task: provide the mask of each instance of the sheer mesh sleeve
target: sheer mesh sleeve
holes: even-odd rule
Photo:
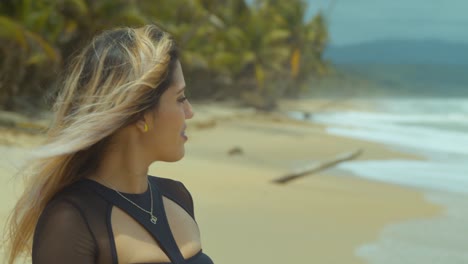
[[[58,263],[79,264],[88,264],[95,263],[95,259],[97,248],[97,244],[83,215],[79,208],[71,202],[63,200],[50,203],[43,212],[36,227],[33,241],[32,264],[53,264]]]

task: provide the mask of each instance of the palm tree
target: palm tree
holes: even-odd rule
[[[205,53],[208,57],[210,66],[225,77],[231,80],[235,87],[238,94],[246,90],[251,90],[260,95],[272,93],[271,86],[267,82],[282,71],[282,63],[287,57],[288,52],[287,48],[284,44],[289,35],[287,31],[278,28],[265,18],[268,10],[250,7],[242,0],[233,0],[231,1],[224,1],[225,3],[212,10],[214,15],[219,21],[214,24],[216,29],[208,38],[213,45],[205,45]]]
[[[65,18],[66,30],[58,41],[59,46],[65,59],[68,60],[68,57],[84,43],[88,41],[91,37],[104,30],[120,26],[138,26],[149,22],[142,12],[138,1],[134,0],[64,0],[62,1],[56,1],[56,10],[61,16]],[[167,2],[165,1],[157,1],[160,2]]]
[[[18,102],[17,97],[24,96],[35,97],[42,94],[49,89],[50,84],[55,74],[54,70],[59,68],[62,62],[62,57],[66,58],[76,50],[83,41],[101,30],[118,25],[130,25],[143,24],[147,21],[140,14],[135,1],[113,0],[65,0],[61,1],[43,0],[5,0],[0,3],[0,40],[1,44],[0,51],[0,91],[0,106],[7,109],[13,109]]]
[[[80,45],[99,31],[118,26],[137,26],[156,21],[173,34],[181,48],[186,77],[199,96],[210,96],[227,95],[236,96],[249,94],[243,98],[255,98],[256,105],[270,105],[274,98],[281,96],[285,92],[296,93],[300,84],[310,76],[319,76],[325,73],[327,68],[321,57],[328,38],[324,20],[320,14],[309,21],[304,20],[305,1],[299,0],[258,0],[248,3],[244,0],[178,0],[164,1],[142,0],[4,0],[0,4],[0,88],[0,106],[13,107],[11,98],[20,95],[36,95],[48,89],[54,72]]]
[[[287,85],[286,94],[294,95],[299,93],[300,83],[305,81],[310,75],[320,76],[326,74],[326,66],[323,61],[322,56],[325,46],[328,40],[328,36],[323,17],[321,12],[308,21],[306,21],[306,17],[307,3],[302,0],[291,0],[287,1],[269,0],[261,0],[256,3],[262,6],[267,6],[275,11],[271,11],[269,20],[274,20],[279,27],[290,32],[287,42],[289,46],[289,60],[285,66],[290,72],[288,78],[291,82]]]
[[[0,92],[0,105],[7,109],[12,109],[15,104],[14,99],[26,90],[31,87],[36,91],[40,81],[33,76],[42,76],[45,78],[51,77],[46,73],[59,64],[61,60],[60,54],[50,41],[52,37],[52,31],[48,34],[37,30],[54,18],[51,11],[42,0],[34,2],[25,0],[21,1],[6,0],[0,4]],[[41,67],[47,63],[48,67],[47,70]],[[30,81],[26,84],[26,75]]]

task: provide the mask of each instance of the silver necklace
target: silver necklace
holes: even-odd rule
[[[149,181],[148,180],[148,184],[150,192],[151,203],[151,207],[150,211],[147,210],[141,207],[137,204],[125,196],[106,182],[113,190],[123,198],[132,204],[136,207],[150,215],[150,221],[152,224],[156,224],[158,219],[157,218],[154,214],[153,216],[153,198],[151,185]]]

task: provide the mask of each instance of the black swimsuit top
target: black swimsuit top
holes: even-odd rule
[[[86,179],[81,180],[64,189],[51,200],[41,214],[34,233],[32,259],[33,264],[52,264],[56,263],[83,264],[91,264],[118,263],[116,248],[110,221],[113,206],[117,206],[139,222],[154,238],[172,262],[168,263],[145,263],[149,264],[213,264],[212,260],[201,250],[196,254],[188,259],[184,259],[177,245],[170,229],[164,209],[162,197],[166,197],[176,203],[195,219],[194,214],[193,201],[189,192],[182,183],[174,180],[150,176],[149,180],[153,194],[153,212],[159,212],[157,224],[151,224],[149,214],[137,208],[113,190],[106,187],[94,181]],[[141,194],[122,194],[143,208],[151,208],[150,194],[149,189]]]

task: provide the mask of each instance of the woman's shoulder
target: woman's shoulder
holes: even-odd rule
[[[58,224],[64,226],[64,230],[70,227],[85,227],[88,229],[96,231],[95,229],[105,223],[107,215],[107,210],[109,203],[106,201],[89,186],[86,182],[78,181],[64,188],[55,195],[46,205],[42,211],[38,223],[38,229],[41,230],[41,226],[54,226]],[[73,222],[69,220],[73,218]],[[89,224],[94,222],[94,225]]]
[[[87,184],[89,180],[83,179],[72,183],[73,184],[67,186],[55,195],[54,199],[70,199],[74,200],[89,199],[96,199],[100,197],[93,188],[90,188],[90,184]]]
[[[68,206],[70,209],[77,210],[84,214],[85,212],[94,211],[100,211],[106,206],[107,202],[94,190],[84,181],[80,180],[64,188],[55,195],[50,201],[47,205],[47,207],[54,207],[59,204],[63,206]]]
[[[44,263],[65,263],[64,259],[72,259],[78,263],[90,263],[94,256],[97,242],[96,235],[101,233],[95,231],[100,227],[105,225],[96,225],[100,221],[95,217],[102,218],[99,209],[96,205],[96,200],[85,202],[85,200],[94,197],[86,188],[72,184],[55,195],[47,204],[40,216],[36,224],[33,237],[33,262]],[[51,248],[57,250],[50,250]],[[93,217],[93,211],[95,216]]]

